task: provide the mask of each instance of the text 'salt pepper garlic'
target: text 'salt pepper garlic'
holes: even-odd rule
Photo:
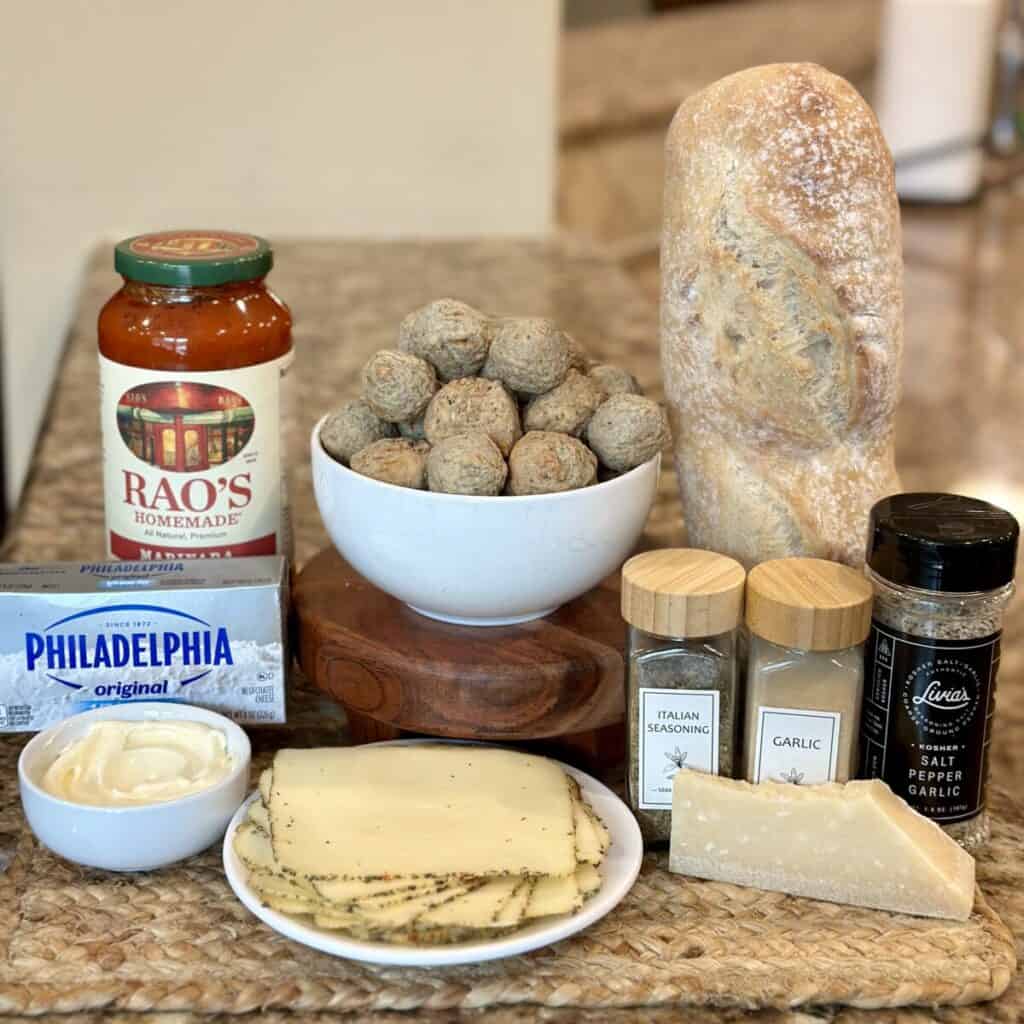
[[[917,811],[936,822],[969,850],[985,843],[989,833],[986,799],[989,748],[1004,609],[1012,596],[1019,527],[1012,514],[979,499],[940,493],[909,493],[886,498],[876,504],[870,514],[867,571],[874,588],[874,609],[866,657],[866,678],[861,731],[863,776],[881,778]]]

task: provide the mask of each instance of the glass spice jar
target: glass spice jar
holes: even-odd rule
[[[982,500],[942,493],[908,493],[885,498],[873,507],[870,517],[866,572],[875,589],[874,615],[867,649],[861,775],[880,778],[920,813],[932,819],[969,850],[983,845],[989,837],[989,819],[985,811],[989,747],[1003,612],[1012,595],[1019,525],[1011,514]]]
[[[627,561],[622,572],[622,614],[629,624],[627,660],[628,798],[648,843],[664,842],[670,838],[673,779],[682,767],[731,777],[734,770],[738,732],[737,628],[741,620],[745,571],[738,562],[725,556],[693,549],[671,549],[644,553]]]
[[[126,239],[115,248],[115,266],[125,283],[103,306],[98,323],[107,551],[115,559],[148,560],[290,554],[291,537],[286,480],[287,374],[292,362],[291,312],[265,285],[274,259],[270,245],[261,238],[233,231],[163,231]]]
[[[853,777],[857,766],[857,744],[863,685],[863,644],[870,627],[872,590],[861,574],[846,566],[820,559],[789,558],[762,563],[752,570],[747,581],[746,622],[750,632],[744,739],[744,777],[750,782],[772,781],[808,784],[843,782]]]

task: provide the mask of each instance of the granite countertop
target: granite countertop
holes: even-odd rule
[[[311,494],[306,447],[309,430],[318,417],[354,388],[357,370],[371,352],[393,342],[396,325],[409,309],[440,294],[452,294],[491,310],[553,316],[600,356],[629,365],[655,394],[658,388],[656,307],[620,267],[592,247],[560,237],[549,242],[378,243],[298,242],[279,244],[273,284],[296,314],[296,383],[300,413],[288,450],[294,477],[298,561],[303,563],[326,542]],[[1010,271],[1024,262],[1024,202],[1000,211],[999,228],[985,234],[977,279],[958,288],[949,287],[950,266],[959,267],[979,233],[972,215],[947,214],[933,222],[934,237],[920,244],[932,258],[927,267],[907,275],[912,297],[924,289],[930,304],[929,319],[910,333],[904,414],[914,425],[904,431],[902,460],[907,484],[946,486],[970,472],[982,487],[1012,486],[1012,456],[1007,435],[1015,432],[1014,411],[1024,390],[1014,322],[1017,308]],[[116,283],[103,251],[90,266],[48,422],[16,525],[1,554],[8,560],[93,559],[103,557],[103,517],[96,393],[95,317],[99,307]],[[993,762],[999,780],[1009,788],[1019,779],[1024,719],[1021,639],[1021,606],[1008,632]],[[758,1019],[793,1023],[824,1019],[859,1021],[990,1020],[991,1007],[944,1011],[936,1018],[927,1011],[869,1014],[837,1010],[758,1015]],[[655,544],[679,543],[682,538],[672,472],[666,472],[648,534]],[[1024,897],[995,878],[996,906],[1017,934],[1024,934]],[[737,1011],[682,1010],[652,1019],[709,1021],[741,1019]],[[1017,984],[997,1006],[1013,1008],[1023,1000]],[[1002,268],[999,287],[983,285],[985,268]],[[531,1011],[502,1011],[502,1020],[537,1019]],[[560,1019],[558,1012],[544,1011],[542,1019]],[[601,1019],[630,1019],[628,1013]]]
[[[652,390],[658,386],[656,309],[641,295],[625,274],[595,249],[563,238],[548,242],[380,243],[277,243],[271,285],[294,310],[296,363],[293,375],[297,412],[287,449],[291,465],[297,561],[300,565],[327,543],[312,497],[308,455],[308,434],[318,418],[358,390],[357,374],[372,352],[395,344],[398,324],[407,311],[447,293],[492,311],[553,317],[598,355],[635,367],[642,384]],[[103,506],[97,398],[96,319],[101,305],[118,286],[106,246],[90,263],[48,419],[41,436],[27,487],[1,555],[9,561],[103,558]]]
[[[882,5],[881,0],[849,0],[825,4],[820,0],[748,0],[742,3],[709,5],[644,19],[614,21],[567,33],[562,46],[559,126],[563,146],[584,144],[596,135],[634,133],[652,124],[662,127],[673,114],[681,99],[725,74],[768,61],[800,60],[817,62],[858,84],[866,78],[874,63]]]

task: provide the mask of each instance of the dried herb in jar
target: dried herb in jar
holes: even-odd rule
[[[623,569],[622,608],[629,627],[627,694],[628,764],[627,789],[629,801],[648,843],[663,842],[670,838],[673,782],[678,770],[693,770],[731,776],[735,768],[738,715],[737,627],[741,617],[745,575],[742,565],[724,556],[697,550],[677,549],[644,553],[628,561]]]

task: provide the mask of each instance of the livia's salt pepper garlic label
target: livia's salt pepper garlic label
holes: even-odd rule
[[[779,707],[761,706],[758,711],[755,745],[754,782],[769,781],[811,785],[835,781],[836,777],[840,730],[842,715],[838,712]]]
[[[639,688],[639,713],[637,717],[639,762],[639,808],[644,809],[670,809],[672,805],[673,781],[677,772],[684,768],[715,774],[719,771],[719,747],[720,695],[719,691],[652,688]]]
[[[993,685],[999,663],[1000,635],[962,640],[920,638],[874,622],[866,653],[866,692],[862,725],[862,775],[881,778],[919,812],[936,821],[950,823],[975,817],[982,809],[993,705]]]

